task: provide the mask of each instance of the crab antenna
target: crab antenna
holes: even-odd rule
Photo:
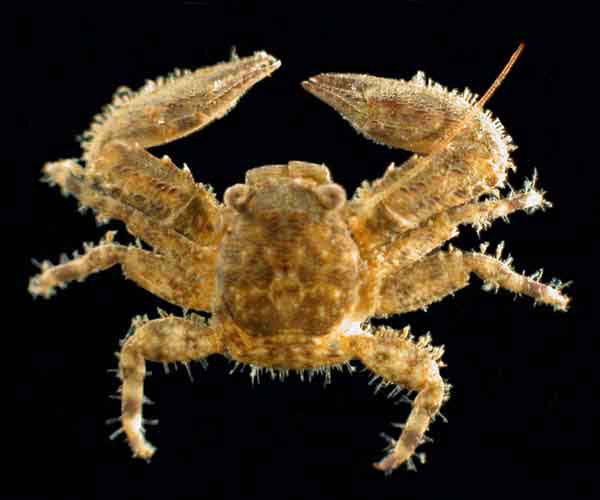
[[[523,41],[521,41],[518,47],[513,53],[510,58],[498,76],[485,93],[478,101],[476,104],[476,108],[482,109],[485,104],[494,93],[501,84],[516,62],[524,49],[525,45]]]

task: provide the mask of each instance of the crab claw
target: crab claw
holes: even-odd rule
[[[108,107],[105,113],[97,116],[89,131],[82,135],[86,162],[93,162],[98,156],[103,146],[110,141],[120,140],[132,144],[136,143],[145,148],[170,142],[199,130],[225,115],[251,87],[274,72],[282,64],[279,60],[263,51],[241,58],[235,57],[230,61],[198,69],[194,71],[176,71],[171,75],[148,82],[138,91],[121,90],[116,94],[112,105]]]
[[[306,90],[334,108],[359,132],[378,143],[419,153],[428,153],[433,151],[437,143],[447,130],[457,124],[464,115],[464,105],[455,106],[449,101],[447,93],[423,84],[420,77],[407,81],[376,77],[368,75],[327,73],[315,76],[301,83]]]
[[[369,101],[367,93],[369,89],[369,85],[364,75],[342,74],[329,73],[327,74],[321,74],[310,78],[302,83],[303,88],[324,102],[328,104],[337,111],[354,126],[357,127],[365,119],[368,114]]]

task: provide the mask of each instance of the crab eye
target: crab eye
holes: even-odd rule
[[[340,208],[346,201],[346,195],[345,191],[341,186],[334,184],[329,184],[327,185],[320,186],[316,189],[316,193],[321,204],[327,209],[332,210]]]
[[[238,211],[242,210],[244,206],[248,199],[250,190],[249,187],[244,184],[237,184],[228,188],[225,192],[224,197],[224,201],[226,205]]]

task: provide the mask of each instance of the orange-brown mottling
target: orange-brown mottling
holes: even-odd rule
[[[282,336],[282,343],[286,335],[305,337],[326,335],[352,311],[357,300],[359,256],[358,250],[341,216],[322,207],[311,182],[304,182],[300,179],[288,180],[278,179],[270,183],[265,182],[258,188],[251,188],[248,200],[239,215],[226,229],[219,256],[218,269],[219,296],[232,319],[251,336]]]
[[[452,92],[418,74],[408,81],[338,73],[319,75],[303,83],[306,89],[341,113],[359,132],[377,141],[416,153],[401,166],[391,165],[380,179],[362,185],[349,201],[343,188],[334,182],[327,166],[299,161],[253,168],[247,172],[245,183],[229,187],[220,203],[210,188],[195,181],[188,167],[179,168],[167,157],[157,158],[145,149],[183,137],[224,116],[254,84],[272,74],[282,63],[263,51],[250,56],[152,81],[136,92],[121,88],[106,112],[97,116],[84,138],[82,160],[66,159],[44,165],[46,180],[94,211],[99,221],[122,220],[130,234],[153,248],[116,243],[112,231],[97,245],[86,244],[82,255],[61,258],[60,264],[40,263],[41,272],[29,282],[31,294],[50,297],[56,289],[118,264],[128,278],[155,295],[186,310],[181,318],[161,312],[158,319],[137,316],[121,346],[118,371],[121,382],[121,429],[135,456],[149,460],[157,450],[146,439],[143,417],[144,383],[147,362],[184,364],[216,354],[250,366],[253,379],[257,371],[320,370],[325,372],[359,359],[385,385],[417,392],[404,429],[375,468],[389,472],[403,464],[412,465],[412,458],[450,391],[441,376],[443,347],[432,347],[429,336],[414,338],[408,331],[369,325],[372,316],[386,316],[424,308],[467,285],[473,273],[484,280],[486,289],[504,288],[565,311],[570,303],[559,282],[542,284],[540,272],[528,277],[514,271],[499,245],[494,255],[460,250],[441,247],[467,223],[480,230],[517,210],[532,211],[550,206],[532,180],[522,191],[499,197],[512,163],[512,143],[499,121],[492,118],[469,92]],[[187,310],[203,311],[209,320]]]

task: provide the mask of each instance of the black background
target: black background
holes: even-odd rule
[[[587,360],[597,328],[590,320],[598,190],[589,175],[592,166],[581,160],[565,137],[576,125],[567,119],[570,103],[581,101],[586,92],[564,65],[587,44],[572,44],[580,25],[562,13],[503,5],[419,2],[320,4],[295,3],[277,8],[190,1],[128,9],[89,4],[83,8],[25,6],[10,22],[4,115],[10,131],[4,144],[8,191],[1,198],[10,301],[5,311],[6,365],[15,365],[4,378],[8,385],[3,404],[6,460],[0,491],[8,496],[58,494],[83,498],[476,498],[519,496],[585,498],[592,495],[592,430],[595,365]],[[155,365],[145,391],[157,404],[146,411],[161,423],[147,432],[159,450],[150,464],[133,460],[123,438],[107,439],[114,428],[103,423],[118,414],[118,402],[108,399],[118,382],[107,370],[116,367],[115,353],[133,315],[154,312],[156,307],[177,311],[110,270],[60,292],[51,301],[33,300],[26,293],[27,278],[36,271],[29,258],[57,260],[60,253],[80,249],[82,241],[97,241],[106,228],[97,228],[91,215],[78,215],[75,200],[37,181],[44,161],[80,155],[76,137],[119,85],[137,86],[176,67],[198,67],[228,59],[232,45],[242,57],[262,48],[284,61],[281,69],[254,88],[226,118],[179,142],[152,149],[156,155],[169,154],[177,164],[188,163],[197,180],[211,184],[219,194],[252,167],[296,159],[328,164],[335,179],[352,193],[363,179],[377,179],[391,161],[401,162],[408,155],[364,140],[331,110],[301,89],[299,81],[321,72],[360,72],[407,79],[420,69],[446,86],[484,92],[522,39],[528,44],[523,56],[489,104],[519,146],[513,157],[520,170],[510,180],[518,188],[536,167],[554,208],[544,213],[512,215],[510,225],[498,220],[480,241],[505,242],[517,269],[572,280],[573,308],[562,314],[502,291],[495,295],[483,292],[476,277],[468,288],[429,309],[389,321],[398,328],[410,322],[415,333],[431,332],[435,343],[447,345],[445,376],[455,388],[443,411],[450,422],[436,421],[430,433],[436,442],[423,446],[429,460],[414,473],[399,469],[388,479],[370,466],[386,445],[379,432],[396,433],[390,423],[404,420],[409,409],[374,393],[367,374],[333,376],[332,385],[300,383],[295,374],[284,383],[267,381],[252,387],[247,370],[229,375],[230,365],[223,358],[211,357],[207,371],[193,364],[194,384],[182,369],[167,376]],[[478,247],[480,239],[467,227],[454,244],[466,249]],[[593,142],[578,145],[593,150]]]

